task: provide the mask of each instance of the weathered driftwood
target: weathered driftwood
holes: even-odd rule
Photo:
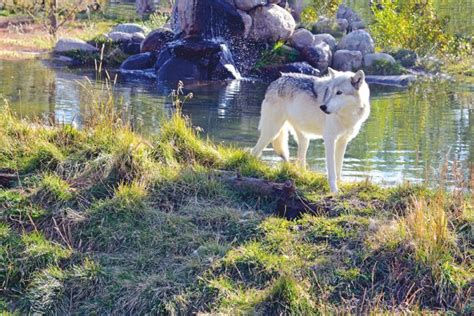
[[[256,195],[262,198],[268,198],[276,200],[276,208],[275,213],[280,216],[290,219],[299,218],[303,213],[319,214],[327,212],[327,211],[323,205],[311,202],[305,198],[298,195],[296,187],[292,181],[287,181],[284,183],[278,183],[257,178],[245,177],[231,172],[223,171],[219,171],[218,174],[222,181],[237,191],[243,193],[248,192]]]
[[[14,184],[18,179],[17,174],[3,173],[0,172],[0,187],[5,188],[9,188],[13,186]]]

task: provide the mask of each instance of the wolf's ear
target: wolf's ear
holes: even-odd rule
[[[364,70],[358,70],[355,74],[351,79],[351,84],[352,84],[354,88],[358,90],[361,86],[365,79],[365,75],[363,71]]]
[[[328,67],[328,72],[331,78],[334,78],[336,75],[337,73],[338,72],[330,67]]]

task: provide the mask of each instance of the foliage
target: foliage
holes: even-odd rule
[[[376,60],[370,67],[366,67],[365,71],[366,71],[367,74],[382,75],[400,75],[406,72],[406,70],[397,62],[398,63],[394,63],[384,60]]]
[[[398,49],[402,48],[415,50],[419,55],[439,54],[448,52],[457,56],[466,55],[471,51],[472,47],[471,43],[458,36],[451,36],[446,32],[447,18],[438,16],[435,11],[432,0],[413,0],[409,1],[401,0],[382,0],[373,4],[372,11],[374,15],[374,19],[373,23],[370,27],[371,32],[377,44],[383,49]]]
[[[264,51],[262,55],[255,65],[256,69],[271,65],[279,65],[283,64],[297,61],[299,58],[299,53],[297,50],[290,47],[286,45],[284,41],[277,41],[270,50]]]
[[[321,16],[333,16],[336,12],[339,6],[342,2],[342,0],[311,0],[309,4],[303,9],[301,16],[301,23],[306,26],[308,26],[313,23],[317,21]]]

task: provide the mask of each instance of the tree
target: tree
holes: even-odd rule
[[[136,10],[139,16],[143,17],[144,16],[147,14],[153,13],[155,10],[155,3],[156,1],[159,5],[159,0],[158,1],[150,0],[136,0]]]

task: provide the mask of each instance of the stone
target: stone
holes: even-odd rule
[[[208,72],[206,68],[195,61],[178,57],[172,57],[162,65],[159,69],[157,73],[157,80],[160,81],[173,83],[177,82],[181,80],[208,80]]]
[[[126,42],[122,43],[121,48],[126,54],[131,55],[135,55],[140,53],[140,42],[128,41],[130,42]]]
[[[418,59],[418,56],[416,52],[412,50],[405,49],[401,49],[396,52],[393,55],[393,56],[397,62],[398,61],[402,66],[407,67],[413,67],[415,66]]]
[[[336,48],[337,43],[335,38],[331,35],[327,33],[323,33],[325,34],[317,34],[313,35],[314,41],[314,43],[318,43],[322,41],[329,45],[329,48],[330,46],[332,52],[334,52]]]
[[[112,30],[112,32],[120,32],[132,34],[137,32],[144,33],[144,34],[147,33],[148,29],[138,24],[134,23],[122,23],[124,24],[119,24],[115,26]]]
[[[125,70],[140,70],[153,68],[155,64],[156,60],[156,55],[152,53],[148,52],[146,53],[142,53],[137,55],[131,56],[124,61],[120,67],[120,69]]]
[[[343,4],[341,4],[338,9],[337,13],[336,14],[336,18],[342,19],[346,19],[351,26],[352,22],[359,21],[361,21],[361,19],[358,14],[349,7]]]
[[[343,50],[360,51],[364,55],[370,53],[374,53],[375,45],[374,47],[374,42],[370,34],[364,30],[356,30],[344,36],[340,41],[337,46],[338,50],[342,49]]]
[[[167,46],[165,46],[159,53],[155,64],[154,67],[156,72],[160,69],[163,64],[173,57],[172,53],[171,52],[171,48]]]
[[[280,65],[272,65],[263,67],[258,69],[257,74],[260,78],[272,81],[278,79],[281,75],[281,73],[299,73],[316,76],[320,76],[320,71],[305,62],[295,62],[293,63],[286,64]]]
[[[140,43],[145,39],[145,35],[143,33],[139,32],[136,32],[132,34],[132,41],[136,42],[140,42]]]
[[[132,33],[128,33],[115,31],[114,32],[110,32],[108,35],[108,39],[109,38],[114,42],[126,42],[131,41],[133,36]]]
[[[341,50],[337,50],[333,57],[332,67],[337,70],[344,71],[353,71],[361,69],[362,65],[362,61],[363,57],[361,52],[359,51]]]
[[[252,17],[244,11],[240,10],[237,10],[241,17],[244,24],[244,31],[243,35],[245,39],[246,38],[249,36],[251,30],[252,24]]]
[[[264,5],[268,4],[266,0],[234,0],[235,6],[239,9],[244,11],[248,11],[258,6]]]
[[[271,4],[266,6],[258,7],[250,12],[253,22],[250,33],[250,37],[256,40],[272,41],[285,40],[291,36],[296,26],[296,23],[292,15],[284,9],[279,6],[274,4]]]
[[[164,28],[160,28],[155,30],[148,34],[141,44],[140,52],[156,52],[161,50],[167,43],[172,41],[174,37],[174,33],[170,29]]]
[[[380,61],[383,61],[390,64],[396,64],[396,60],[391,55],[384,53],[372,53],[368,54],[365,54],[363,58],[364,66],[365,67],[371,67],[376,63]]]
[[[289,39],[289,42],[291,46],[298,49],[302,49],[310,46],[313,44],[314,40],[313,34],[309,31],[303,28],[296,30],[293,34]]]
[[[332,52],[330,46],[324,42],[321,41],[308,47],[305,47],[302,51],[302,58],[306,61],[312,66],[319,70],[322,73],[326,73],[328,68],[332,62]]]
[[[173,8],[172,25],[173,32],[183,38],[204,38],[206,39],[219,37],[230,38],[233,36],[241,36],[244,32],[244,24],[241,16],[233,5],[224,0],[176,0]]]
[[[351,31],[354,31],[360,29],[365,29],[366,27],[364,22],[362,21],[354,21],[350,23],[349,27]]]
[[[320,34],[327,33],[335,37],[340,37],[346,34],[349,24],[347,20],[345,19],[322,18],[313,25],[312,30],[313,34]]]
[[[98,50],[96,47],[89,44],[84,41],[77,39],[59,39],[55,46],[54,51],[58,53],[72,51],[94,52],[97,52]]]

